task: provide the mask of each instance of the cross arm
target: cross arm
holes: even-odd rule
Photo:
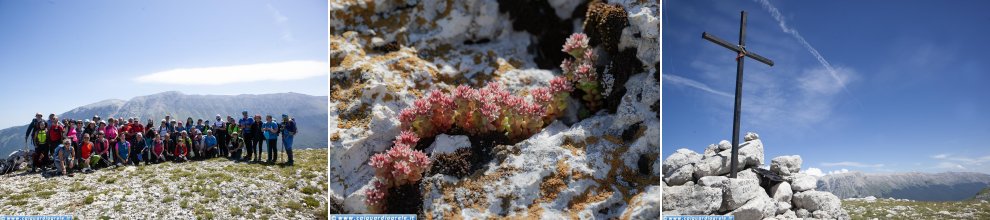
[[[702,38],[710,41],[721,46],[736,52],[742,52],[738,45],[731,44],[726,41],[708,33],[703,31]],[[774,65],[773,61],[767,58],[761,56],[753,52],[747,51],[744,55],[753,59],[761,62],[770,66]]]

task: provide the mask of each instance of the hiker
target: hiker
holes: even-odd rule
[[[140,165],[140,162],[144,161],[146,157],[144,155],[148,152],[146,146],[144,138],[142,132],[136,132],[133,139],[134,140],[130,141],[131,151],[130,156],[130,160],[134,166]]]
[[[279,124],[273,121],[273,117],[269,114],[270,115],[266,115],[266,122],[262,125],[263,135],[267,143],[268,149],[268,155],[266,163],[271,164],[277,163],[278,159],[277,140],[279,132]]]
[[[32,162],[32,167],[31,172],[35,173],[37,168],[41,168],[43,171],[46,169],[45,165],[49,155],[47,150],[48,144],[48,138],[47,121],[40,121],[37,125],[34,139],[35,144],[35,149]]]
[[[95,137],[96,126],[96,122],[94,121],[90,121],[88,118],[85,122],[85,127],[83,133],[85,134],[89,134],[91,138],[94,137]]]
[[[65,137],[61,142],[54,150],[54,163],[56,167],[56,175],[66,175],[71,177],[73,175],[67,172],[73,168],[74,154],[73,156],[74,151],[71,144],[71,140]]]
[[[242,137],[245,142],[245,148],[247,151],[245,160],[250,161],[254,158],[254,143],[252,131],[251,127],[254,123],[254,119],[248,116],[248,112],[246,110],[242,112],[242,118],[238,121],[239,127],[242,132]]]
[[[241,160],[241,151],[243,150],[244,146],[244,139],[240,137],[236,131],[230,133],[231,135],[231,139],[228,146],[229,150],[231,153],[230,159],[232,160],[239,161]]]
[[[205,128],[204,121],[203,119],[199,119],[196,121],[196,125],[193,127],[196,129],[204,133],[205,133]]]
[[[283,145],[287,154],[287,161],[285,164],[289,166],[294,166],[292,143],[293,143],[293,139],[297,131],[297,127],[293,117],[291,120],[287,114],[282,114],[282,121],[280,129],[282,133],[282,139]]]
[[[227,146],[227,138],[228,140],[227,134],[226,127],[224,122],[218,113],[215,118],[216,120],[212,125],[211,129],[217,141],[217,146]],[[218,147],[218,153],[220,157],[228,157],[229,155],[228,149],[225,147]]]
[[[140,122],[137,118],[135,118],[132,125],[131,125],[129,131],[128,129],[128,133],[132,136],[130,141],[145,141],[142,139],[138,139],[137,134],[140,133],[145,133],[145,127]]]
[[[115,155],[116,161],[116,166],[121,166],[128,165],[130,161],[129,158],[129,154],[131,150],[130,147],[131,147],[130,142],[126,141],[126,137],[122,135],[118,135],[118,139],[116,143],[117,154]]]
[[[188,157],[189,145],[190,141],[188,137],[188,133],[186,131],[182,131],[179,136],[176,140],[174,156],[174,162],[184,162],[189,160]]]
[[[32,140],[32,144],[36,145],[34,138],[35,136],[36,138],[36,132],[38,132],[38,124],[44,122],[42,113],[36,113],[35,117],[27,127],[27,131],[26,131],[24,139],[26,144],[30,138]]]
[[[72,148],[74,150],[73,155],[80,155],[81,152],[79,152],[80,148],[78,147],[81,131],[77,129],[78,126],[75,120],[67,120],[67,125],[65,129],[66,131],[66,138],[71,140]],[[74,157],[73,163],[76,164],[78,163],[78,157]]]
[[[190,144],[191,148],[190,152],[192,153],[192,158],[199,160],[204,158],[202,140],[202,135],[200,131],[194,128],[193,127],[192,133],[190,139]]]
[[[149,157],[149,161],[154,161],[154,163],[160,163],[166,161],[166,159],[164,153],[165,150],[164,145],[163,137],[159,136],[154,136],[153,141],[153,148],[151,152],[152,154],[154,154]]]
[[[217,147],[218,143],[217,138],[213,135],[213,131],[211,130],[207,130],[206,135],[203,139],[202,144],[201,144],[204,148],[203,152],[204,151],[206,158],[211,158],[216,157],[219,151]]]
[[[227,129],[228,139],[226,144],[224,145],[228,147],[229,156],[228,157],[232,159],[240,160],[242,155],[242,151],[238,150],[237,152],[233,151],[231,147],[235,138],[241,138],[236,134],[241,132],[240,130],[240,126],[235,122],[233,117],[227,116]],[[237,147],[243,147],[243,140],[242,138],[240,143],[242,146]]]
[[[252,143],[255,146],[249,146],[249,150],[255,150],[253,161],[257,163],[261,163],[262,144],[266,139],[262,130],[263,124],[260,114],[256,114],[253,119],[254,123],[250,126]]]
[[[47,135],[48,133],[48,138],[47,142],[48,146],[46,149],[47,151],[46,153],[50,158],[53,153],[54,149],[60,144],[65,133],[65,129],[63,125],[59,120],[58,122],[58,117],[53,114],[50,115],[51,123],[49,121]],[[46,160],[46,165],[53,161],[49,160]]]
[[[161,122],[161,124],[158,131],[158,135],[161,137],[164,137],[167,133],[168,135],[168,123],[164,118]]]
[[[104,130],[104,134],[109,144],[112,157],[107,159],[113,159],[113,165],[121,162],[117,160],[117,156],[112,155],[118,155],[117,148],[118,130],[116,126],[116,120],[112,118],[108,118],[108,123]]]
[[[94,147],[94,152],[90,162],[93,169],[108,167],[111,163],[111,157],[112,151],[110,150],[111,146],[105,136],[104,131],[97,131],[96,140],[93,145]]]
[[[91,161],[93,150],[93,144],[90,139],[92,137],[88,134],[84,133],[81,139],[83,141],[80,143],[79,150],[80,154],[78,154],[80,159],[79,166],[82,172],[87,173],[91,171]]]
[[[176,147],[175,143],[174,138],[172,138],[170,133],[165,133],[165,134],[162,139],[163,145],[165,149],[165,156],[167,160],[173,161],[175,158]]]

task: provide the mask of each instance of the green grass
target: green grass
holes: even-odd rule
[[[321,193],[321,190],[314,186],[306,186],[301,189],[301,192],[305,194],[310,195],[314,194]]]
[[[915,201],[897,201],[885,199],[878,199],[874,202],[844,200],[842,203],[843,209],[847,210],[853,219],[870,219],[874,218],[883,219],[957,219],[961,218],[966,219],[990,219],[990,203],[985,203],[977,201],[961,201],[939,202]]]
[[[173,196],[167,196],[163,198],[162,203],[170,203],[176,200],[175,199]]]
[[[240,207],[235,206],[231,206],[229,209],[229,214],[232,216],[240,216],[244,214]]]
[[[85,196],[84,203],[88,205],[93,203],[95,201],[95,197],[92,195],[88,195],[86,198]]]
[[[188,209],[188,201],[184,199],[182,200],[181,200],[179,204],[180,208],[186,209],[187,207]]]
[[[36,197],[37,197],[45,199],[49,199],[51,196],[52,195],[56,193],[53,191],[41,191],[36,193]]]
[[[311,196],[308,196],[303,198],[303,202],[307,205],[311,207],[319,207],[320,203],[319,201]]]
[[[289,201],[285,203],[285,207],[289,208],[295,211],[300,211],[302,208],[302,204],[298,202],[294,201]]]

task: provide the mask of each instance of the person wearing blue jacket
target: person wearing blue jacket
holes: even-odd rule
[[[207,130],[206,135],[203,139],[203,145],[206,158],[211,158],[215,157],[218,153],[218,142],[217,138],[213,135],[213,130]]]
[[[285,165],[290,166],[294,165],[292,146],[294,136],[297,131],[297,127],[293,117],[291,120],[287,114],[282,114],[282,121],[280,129],[282,134],[282,139],[283,145],[287,154],[288,159]]]
[[[273,121],[273,117],[270,114],[266,116],[266,122],[262,126],[262,131],[264,132],[264,136],[267,142],[268,148],[268,157],[266,162],[269,164],[275,164],[278,160],[277,140],[279,133],[279,124]]]

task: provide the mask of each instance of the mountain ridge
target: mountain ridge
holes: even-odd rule
[[[896,173],[874,173],[851,172],[839,174],[833,174],[820,177],[817,183],[817,190],[833,193],[841,198],[861,198],[871,196],[879,198],[887,198],[906,199],[922,201],[958,201],[968,199],[984,188],[990,185],[990,174],[971,172],[953,172],[931,173],[916,172]]]

